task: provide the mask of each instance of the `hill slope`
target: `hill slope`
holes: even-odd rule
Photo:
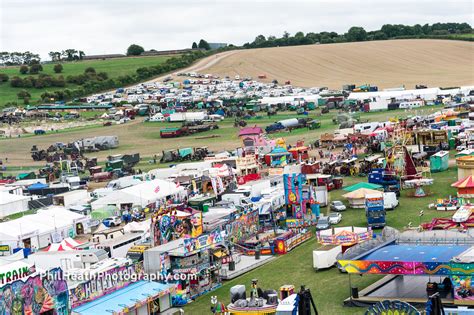
[[[281,83],[289,79],[293,85],[306,87],[319,86],[327,86],[331,88],[340,88],[344,84],[354,83],[358,85],[368,83],[384,88],[404,86],[411,88],[417,84],[426,84],[430,86],[441,86],[474,85],[474,43],[465,41],[427,40],[421,40],[397,40],[301,46],[241,50],[225,57],[206,69],[206,72],[221,75],[230,75],[251,76],[255,78],[260,74],[267,74],[267,82],[276,79]]]
[[[152,56],[148,57],[132,57],[101,60],[91,60],[75,62],[66,62],[62,63],[64,69],[62,73],[56,74],[53,70],[55,63],[42,65],[44,70],[40,73],[56,76],[62,75],[65,78],[70,75],[78,75],[84,73],[85,68],[92,67],[98,72],[106,72],[111,79],[115,78],[119,76],[132,75],[136,74],[136,70],[141,67],[153,66],[162,63],[167,60],[171,56]],[[22,106],[22,101],[17,99],[17,93],[23,89],[10,87],[10,81],[0,85],[0,109],[6,102],[17,102]],[[41,94],[45,92],[50,92],[67,88],[72,89],[80,87],[73,84],[67,84],[65,88],[52,87],[39,89],[33,88],[26,88],[31,95],[32,104],[39,99]],[[19,65],[0,69],[0,73],[4,73],[8,75],[10,79],[16,76],[23,78],[30,76],[29,74],[23,75],[19,73]],[[31,76],[36,77],[39,75],[32,75]]]

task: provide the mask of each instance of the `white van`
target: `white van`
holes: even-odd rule
[[[384,200],[384,209],[387,210],[393,210],[399,205],[399,201],[398,200],[395,192],[384,192],[383,196]]]

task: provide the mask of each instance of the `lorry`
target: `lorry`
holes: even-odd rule
[[[325,245],[313,251],[313,267],[315,271],[322,269],[330,268],[336,265],[337,261],[336,257],[342,252],[342,245]]]
[[[252,203],[249,197],[242,193],[229,193],[222,195],[221,200],[227,202],[231,202],[236,206],[247,207],[252,206]]]
[[[201,121],[207,118],[207,114],[204,112],[183,112],[179,113],[171,113],[167,119],[171,122],[175,122],[194,121]]]
[[[383,228],[385,225],[385,218],[386,212],[384,208],[384,199],[383,194],[379,193],[375,194],[367,194],[365,197],[365,206],[367,221],[368,226],[374,228]]]

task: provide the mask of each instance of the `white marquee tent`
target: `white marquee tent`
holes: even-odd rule
[[[147,181],[121,190],[117,190],[91,203],[92,211],[109,205],[114,205],[121,209],[123,205],[138,205],[144,207],[152,203],[170,196],[181,196],[186,194],[184,187],[178,187],[174,182],[158,179]]]
[[[6,192],[0,192],[0,219],[10,215],[27,211],[28,209],[28,203],[29,197],[13,194]]]

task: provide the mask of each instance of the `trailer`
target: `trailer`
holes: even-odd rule
[[[322,269],[330,268],[336,265],[337,261],[337,257],[342,251],[342,245],[325,245],[313,251],[313,267],[315,271]]]
[[[164,128],[160,130],[160,137],[163,138],[172,138],[179,137],[182,135],[182,131],[181,128]]]
[[[175,122],[194,121],[201,121],[206,119],[208,115],[204,112],[181,112],[179,113],[171,113],[168,118],[169,123],[170,122]]]
[[[78,189],[80,190],[74,190],[63,193],[53,196],[53,204],[56,205],[60,205],[66,207],[64,208],[68,208],[73,205],[78,203],[82,203],[86,200],[87,200],[89,196],[87,190],[83,189]]]

